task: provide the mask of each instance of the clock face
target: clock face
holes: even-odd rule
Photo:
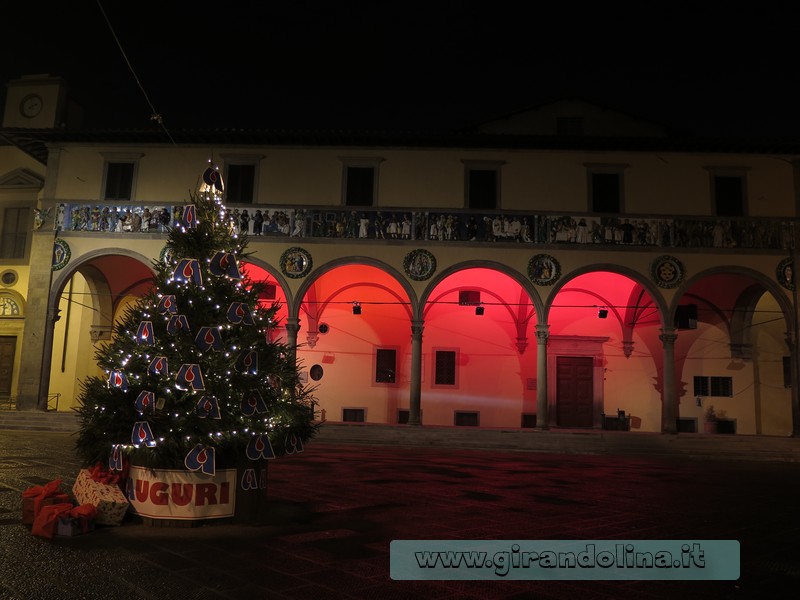
[[[23,116],[30,118],[37,116],[41,111],[43,107],[43,99],[37,94],[29,94],[23,98],[20,104],[20,111]]]

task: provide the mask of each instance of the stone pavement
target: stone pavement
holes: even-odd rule
[[[61,477],[69,489],[80,467],[72,451],[73,437],[65,433],[0,431],[0,599],[229,599],[238,598],[313,599],[415,599],[640,598],[795,598],[800,588],[800,519],[796,516],[800,491],[800,463],[789,460],[712,457],[668,452],[580,452],[568,444],[569,453],[553,451],[522,452],[505,449],[435,447],[429,444],[411,445],[407,437],[394,445],[372,443],[351,432],[361,443],[347,443],[342,428],[329,428],[301,454],[271,462],[269,477],[271,504],[269,523],[258,526],[216,525],[187,529],[146,527],[128,520],[119,527],[100,527],[88,535],[49,541],[36,538],[20,522],[22,489]],[[474,581],[394,582],[389,576],[389,544],[392,539],[736,539],[741,541],[741,578],[737,581],[682,582]]]

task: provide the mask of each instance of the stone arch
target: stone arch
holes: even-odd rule
[[[58,273],[51,288],[49,306],[55,309],[59,299],[68,283],[76,273],[80,273],[86,281],[92,295],[93,302],[97,304],[93,317],[91,336],[93,341],[109,339],[117,304],[121,298],[149,286],[155,273],[152,268],[150,259],[140,253],[122,248],[111,248],[91,251],[81,256],[79,260],[74,260]],[[110,260],[119,257],[136,261],[142,268],[134,273],[134,281],[112,287],[109,282],[110,276],[114,275]]]
[[[681,306],[688,303],[697,305],[697,326],[679,330],[675,347],[675,369],[681,418],[692,418],[701,423],[705,404],[714,404],[717,411],[723,410],[728,424],[736,433],[786,435],[791,433],[788,424],[797,420],[797,391],[792,385],[787,388],[780,384],[784,375],[782,362],[788,353],[793,376],[796,377],[797,341],[794,334],[795,311],[790,294],[769,276],[750,268],[737,265],[719,265],[697,272],[680,285],[670,307],[672,314]],[[728,382],[730,392],[713,392],[711,387],[705,390],[703,379],[709,377]]]
[[[371,257],[359,256],[348,256],[327,262],[315,269],[303,282],[292,299],[292,303],[290,307],[290,315],[298,319],[300,305],[311,287],[327,273],[341,267],[351,265],[362,265],[375,267],[385,272],[398,282],[406,294],[411,304],[413,316],[417,314],[418,301],[416,292],[406,278],[401,272],[385,262]]]
[[[414,314],[418,320],[422,318],[421,312],[429,300],[431,294],[440,283],[456,272],[477,268],[489,269],[504,274],[517,282],[526,293],[540,322],[544,307],[542,300],[532,282],[518,271],[507,265],[495,261],[479,260],[472,260],[454,264],[440,271],[429,281],[420,297],[418,312]]]
[[[362,420],[381,423],[398,423],[402,411],[408,412],[409,383],[413,376],[410,358],[413,306],[416,301],[416,294],[408,281],[395,269],[381,261],[365,257],[352,256],[331,261],[320,266],[301,283],[292,300],[290,322],[287,328],[290,346],[295,346],[299,364],[309,367],[308,375],[315,386],[321,412],[330,420]]]
[[[76,382],[81,381],[96,368],[93,358],[93,345],[111,338],[114,320],[121,308],[121,304],[128,299],[141,296],[152,288],[154,272],[150,258],[130,250],[120,248],[97,249],[79,256],[56,274],[51,286],[48,308],[55,315],[62,312],[54,322],[52,332],[46,341],[43,354],[42,387],[52,393],[60,393],[64,400],[59,404],[68,407],[74,404],[80,389]],[[73,297],[72,283],[76,275],[80,275],[76,292],[85,295]]]
[[[638,270],[612,263],[587,264],[568,272],[556,282],[546,301],[546,321],[548,328],[548,376],[547,397],[549,426],[606,427],[605,414],[617,415],[618,409],[628,415],[631,428],[646,431],[660,431],[663,424],[662,396],[665,361],[661,336],[664,331],[670,329],[667,303],[660,289]],[[583,379],[574,392],[570,392],[570,383],[579,371]]]
[[[272,283],[276,286],[275,293],[275,297],[272,302],[277,303],[279,307],[275,317],[277,324],[277,328],[284,327],[287,325],[291,300],[291,291],[286,279],[273,265],[255,256],[249,256],[243,261],[244,265],[241,269],[251,280]],[[260,275],[250,271],[264,271],[269,279],[259,279]],[[271,299],[265,298],[262,302],[266,305]]]
[[[773,296],[780,307],[785,317],[787,331],[792,331],[794,327],[794,313],[791,301],[787,296],[786,291],[774,280],[760,272],[749,268],[735,265],[722,265],[702,270],[688,278],[676,289],[676,293],[670,305],[670,314],[673,314],[679,304],[681,299],[693,285],[712,275],[722,275],[729,274],[742,275],[752,279],[764,287],[764,291],[768,292]],[[748,300],[742,297],[742,302],[746,304]]]
[[[648,278],[639,271],[622,265],[611,263],[593,263],[593,264],[580,267],[564,274],[554,285],[544,305],[542,318],[547,319],[551,307],[559,291],[579,276],[595,272],[610,272],[627,277],[643,288],[656,303],[663,328],[668,325],[669,305],[663,296],[660,289]]]

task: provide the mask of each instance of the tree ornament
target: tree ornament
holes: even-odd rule
[[[143,445],[151,448],[157,446],[151,429],[149,423],[145,421],[139,421],[134,423],[131,435],[131,443],[135,446]]]
[[[242,302],[232,302],[229,307],[226,315],[229,322],[235,324],[254,325],[254,321],[249,306]]]
[[[166,356],[156,356],[151,361],[148,368],[148,372],[153,375],[168,375],[168,360]]]
[[[202,286],[203,282],[199,261],[196,259],[181,259],[174,271],[173,278],[177,281],[183,283],[191,283]]]
[[[177,308],[176,296],[173,294],[169,295],[166,295],[161,298],[157,306],[157,312],[162,315],[169,314],[176,314],[178,309]]]
[[[223,344],[220,331],[217,327],[202,326],[195,337],[195,343],[202,351],[206,351],[210,350],[219,351],[223,350]]]
[[[148,321],[144,321],[139,324],[137,331],[136,338],[137,343],[140,344],[152,345],[155,343],[152,322]]]
[[[205,391],[205,386],[200,366],[199,364],[183,364],[180,368],[176,376],[176,385],[181,389],[190,389],[194,391]]]
[[[177,315],[177,314],[170,317],[167,323],[166,329],[168,334],[173,335],[182,331],[191,332],[187,318],[185,315]]]
[[[186,456],[184,462],[186,469],[193,472],[200,471],[207,475],[215,475],[216,457],[216,453],[215,448],[200,444],[196,444],[189,452]]]

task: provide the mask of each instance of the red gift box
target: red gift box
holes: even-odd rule
[[[62,481],[61,478],[48,483],[43,486],[33,486],[22,492],[23,505],[22,514],[22,523],[26,525],[32,525],[36,517],[44,506],[66,503],[70,503],[70,498],[68,494],[62,492],[58,489]]]
[[[56,535],[60,536],[67,537],[88,533],[94,529],[95,519],[97,512],[96,507],[90,504],[84,504],[73,508],[67,512],[59,514],[57,524]]]
[[[39,511],[33,523],[31,533],[36,536],[49,539],[53,538],[56,532],[59,518],[68,515],[73,506],[71,503],[59,503],[45,506]]]

